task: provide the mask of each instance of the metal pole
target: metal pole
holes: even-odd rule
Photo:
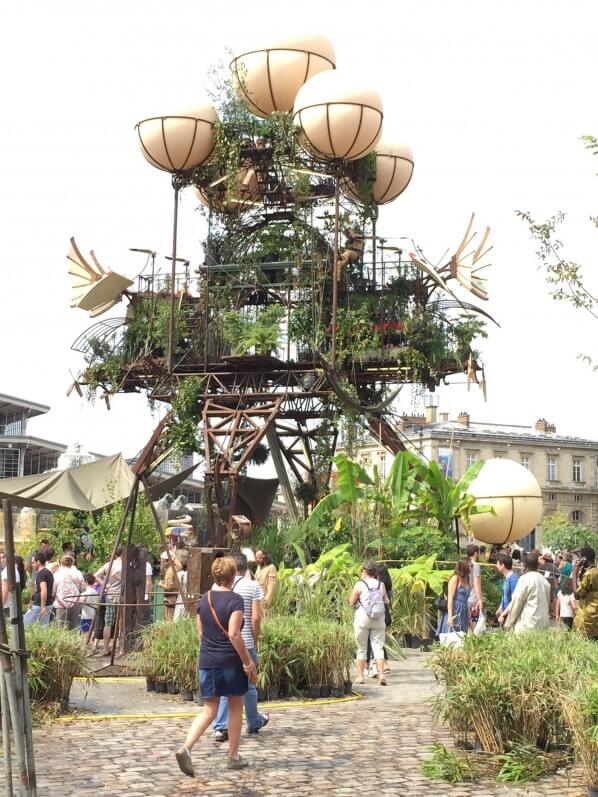
[[[377,225],[377,212],[372,219],[372,273],[373,287],[375,291],[376,285],[376,253],[377,241],[376,237]]]
[[[178,207],[179,189],[178,184],[174,184],[173,240],[172,250],[170,309],[168,332],[167,370],[169,374],[172,374],[173,368],[174,333],[175,331],[175,301],[176,285],[175,287],[176,273],[177,243],[178,213]]]
[[[12,782],[12,764],[11,751],[10,728],[10,712],[5,680],[3,672],[0,672],[0,709],[2,713],[2,731],[3,753],[5,776],[5,789],[6,797],[14,797]]]
[[[338,292],[338,284],[339,276],[338,272],[339,238],[339,214],[340,192],[340,183],[337,169],[335,177],[335,190],[334,194],[335,212],[334,237],[333,272],[332,299],[332,308],[331,331],[332,336],[331,347],[331,363],[334,368],[336,362],[336,326],[337,314]]]
[[[5,617],[0,594],[0,661],[2,672],[1,676],[4,681],[8,700],[8,712],[13,726],[17,765],[19,776],[19,796],[24,797],[28,794],[28,782],[25,747],[23,743],[24,729],[22,718],[22,703],[19,697],[19,692],[15,676],[8,640]]]
[[[7,570],[7,580],[11,597],[11,622],[13,629],[13,648],[22,651],[26,651],[26,644],[20,590],[16,582],[16,572],[14,534],[11,502],[5,499],[3,505]],[[27,775],[27,794],[31,797],[37,797],[35,767],[32,730],[32,722],[27,671],[27,661],[25,656],[20,655],[16,657],[16,665],[14,669],[18,698],[20,697],[22,711],[23,737],[25,748]]]
[[[457,517],[454,518],[455,526],[456,543],[457,547],[457,553],[460,554],[460,541],[459,526],[459,522]]]

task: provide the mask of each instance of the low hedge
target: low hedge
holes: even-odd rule
[[[348,677],[355,650],[352,628],[329,621],[316,621],[303,617],[289,615],[270,618],[263,622],[260,637],[258,687],[271,693],[280,691],[292,693],[318,686],[325,686],[342,689]],[[197,666],[199,647],[195,618],[183,618],[175,622],[157,622],[143,630],[136,658],[137,670],[151,680],[168,682],[177,685],[179,689],[189,691],[197,689]]]
[[[67,703],[73,679],[76,675],[92,681],[93,674],[89,666],[88,652],[83,639],[77,631],[69,631],[54,623],[47,626],[35,624],[26,627],[26,645],[30,655],[28,659],[28,671],[30,695],[32,702],[40,704]]]
[[[567,746],[574,750],[591,778],[598,778],[598,652],[596,644],[566,630],[550,630],[517,635],[503,632],[483,634],[479,636],[468,635],[462,648],[438,647],[430,664],[443,689],[435,704],[436,714],[448,723],[456,742],[471,742],[472,735],[486,753],[504,753],[514,740],[545,750],[555,746]],[[592,765],[597,769],[590,775]]]

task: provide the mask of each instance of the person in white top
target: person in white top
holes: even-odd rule
[[[526,554],[524,558],[525,572],[520,578],[517,584],[505,620],[503,615],[499,618],[499,622],[504,623],[504,628],[513,628],[516,634],[528,631],[545,629],[549,626],[551,597],[551,590],[549,582],[538,570],[538,556],[534,554]]]
[[[85,576],[86,588],[80,597],[81,605],[81,617],[79,625],[80,632],[84,636],[90,631],[92,623],[99,606],[99,585],[93,574],[88,574]]]
[[[14,610],[12,596],[9,591],[7,566],[4,566],[1,571],[0,576],[1,583],[2,605],[6,613],[10,616],[14,615]],[[25,582],[25,573],[22,557],[15,557],[15,575],[16,583],[20,589]],[[7,563],[4,558],[4,565]]]
[[[56,622],[71,630],[78,628],[81,609],[79,597],[86,588],[86,583],[81,573],[74,564],[74,557],[70,554],[66,554],[61,558],[61,563],[54,575],[54,586],[53,591]]]
[[[103,632],[103,654],[105,657],[110,655],[110,642],[112,633],[112,629],[116,621],[117,606],[120,598],[122,578],[122,556],[123,548],[121,544],[117,549],[108,578],[109,560],[94,574],[96,579],[106,586],[105,595],[106,606],[105,611],[105,622]]]
[[[384,675],[385,607],[389,601],[385,586],[377,577],[377,568],[373,562],[365,562],[362,571],[362,576],[355,586],[349,598],[350,605],[356,609],[354,619],[354,630],[357,646],[357,662],[358,678],[357,683],[363,684],[367,654],[368,637],[369,637],[379,676],[379,686],[386,686]]]
[[[577,610],[577,606],[573,590],[573,583],[571,578],[565,578],[561,587],[557,595],[556,610],[556,617],[557,623],[561,622],[571,631],[575,615]]]

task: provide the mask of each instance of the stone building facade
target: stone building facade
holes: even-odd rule
[[[558,510],[566,514],[571,522],[587,525],[598,530],[598,441],[559,434],[554,425],[541,418],[532,426],[521,426],[473,421],[465,411],[452,420],[446,413],[437,413],[436,407],[428,407],[423,415],[401,416],[398,429],[408,449],[428,460],[438,460],[446,473],[458,480],[477,459],[507,458],[518,462],[533,472],[542,488],[545,514]],[[371,439],[362,447],[358,459],[364,467],[378,466],[382,474],[387,473],[393,456],[375,440]],[[525,543],[538,545],[542,544],[542,528],[540,525]]]

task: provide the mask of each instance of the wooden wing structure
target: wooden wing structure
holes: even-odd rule
[[[67,255],[72,286],[71,291],[71,307],[75,307],[89,311],[91,317],[96,317],[103,314],[120,302],[126,291],[133,285],[132,281],[121,275],[103,268],[97,259],[94,252],[90,251],[91,263],[85,259],[78,248],[74,238],[70,238],[70,249]]]

